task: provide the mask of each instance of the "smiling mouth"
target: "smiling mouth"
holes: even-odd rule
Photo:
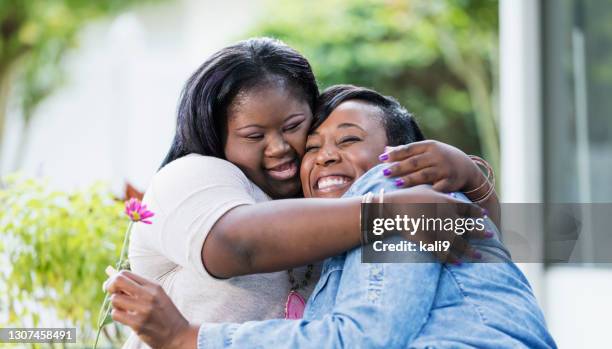
[[[295,159],[286,163],[270,168],[266,170],[269,176],[277,180],[285,180],[293,178],[297,173],[298,168]]]
[[[332,175],[330,176],[325,176],[318,179],[315,185],[315,189],[322,192],[330,192],[342,189],[350,185],[352,181],[352,178],[346,176],[340,175]]]

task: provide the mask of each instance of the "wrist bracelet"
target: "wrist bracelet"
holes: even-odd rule
[[[493,171],[489,164],[483,159],[477,156],[472,155],[468,155],[468,156],[477,166],[478,167],[482,166],[486,171],[486,176],[485,181],[474,189],[467,191],[463,192],[466,194],[470,194],[476,192],[480,190],[489,182],[491,177],[495,178],[494,177]]]
[[[477,166],[479,165],[483,167],[486,171],[487,177],[483,183],[475,189],[465,192],[466,195],[480,191],[484,186],[488,184],[489,186],[485,193],[477,199],[472,202],[477,203],[481,203],[486,200],[491,196],[495,189],[495,177],[493,169],[487,161],[477,156],[469,155],[469,157]]]
[[[360,210],[360,229],[361,233],[360,238],[362,246],[365,246],[368,242],[367,216],[368,215],[364,215],[364,210],[367,214],[367,209],[365,205],[372,202],[373,195],[370,191],[362,196],[362,200]]]
[[[491,182],[490,185],[488,189],[485,194],[484,194],[480,197],[474,201],[474,203],[479,204],[485,201],[491,196],[495,189],[495,183],[494,180],[492,184]]]

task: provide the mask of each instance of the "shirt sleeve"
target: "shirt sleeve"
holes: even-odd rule
[[[231,209],[240,205],[251,204],[255,203],[252,185],[239,168],[227,161],[212,157],[193,155],[188,155],[167,165],[158,172],[152,182],[153,196],[164,218],[161,222],[162,226],[158,230],[157,243],[162,254],[175,263],[183,267],[192,269],[201,274],[208,275],[201,259],[201,251],[206,237],[218,219]]]

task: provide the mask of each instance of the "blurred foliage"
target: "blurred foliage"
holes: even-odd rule
[[[64,74],[60,63],[68,49],[76,45],[78,32],[87,23],[94,19],[119,13],[134,4],[146,2],[150,0],[0,0],[0,147],[3,134],[9,96],[15,95],[20,99],[14,103],[18,106],[27,128],[36,106],[61,82]],[[15,94],[11,92],[12,85],[16,88]]]
[[[104,270],[107,265],[112,265],[118,256],[124,232],[130,221],[123,215],[123,204],[113,197],[104,185],[96,184],[86,189],[69,193],[50,190],[47,182],[14,175],[3,178],[0,184],[0,271],[0,327],[30,327],[34,326],[57,327],[77,327],[79,344],[93,342],[93,330],[104,295],[101,285],[106,278]],[[107,340],[117,346],[123,342],[121,329],[117,328],[105,333]]]
[[[326,0],[292,1],[272,0],[267,3],[265,14],[249,35],[277,37],[303,53],[310,61],[322,89],[334,84],[347,83],[369,87],[399,99],[402,104],[415,113],[427,136],[459,146],[466,152],[483,155],[498,169],[499,151],[497,129],[497,102],[498,3],[492,0]]]

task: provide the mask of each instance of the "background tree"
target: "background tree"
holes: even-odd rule
[[[459,146],[467,152],[485,155],[495,168],[499,168],[499,147],[497,128],[498,2],[491,0],[317,0],[297,2],[274,0],[268,2],[263,18],[248,35],[266,35],[279,38],[302,52],[311,62],[322,89],[336,83],[350,83],[370,87],[395,97],[416,114],[428,137],[443,140]]]
[[[119,13],[134,4],[146,2],[148,0],[105,0],[101,1],[83,0],[0,0],[0,157],[2,153],[3,136],[9,98],[19,98],[13,101],[24,121],[23,133],[21,143],[25,145],[27,133],[35,107],[62,81],[63,71],[60,63],[68,49],[76,45],[78,31],[87,23],[94,19]]]

